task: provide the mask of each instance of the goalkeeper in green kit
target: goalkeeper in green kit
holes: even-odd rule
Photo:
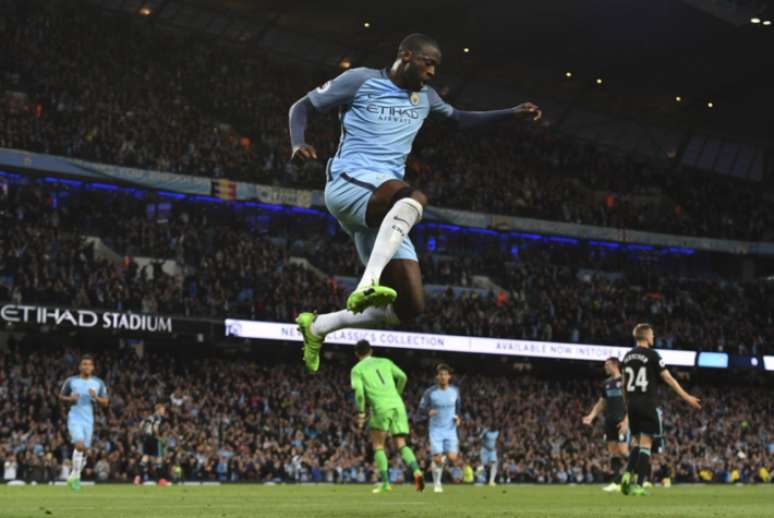
[[[381,493],[391,491],[388,475],[388,460],[384,450],[387,437],[391,436],[403,460],[412,470],[417,491],[424,491],[424,479],[413,452],[406,444],[406,438],[409,433],[408,419],[404,403],[401,396],[407,381],[407,375],[389,359],[372,357],[372,348],[367,340],[360,340],[354,348],[359,362],[351,369],[351,384],[355,394],[358,427],[362,428],[366,420],[366,402],[370,408],[371,416],[369,424],[371,440],[374,452],[374,463],[380,474],[382,483],[372,492]]]

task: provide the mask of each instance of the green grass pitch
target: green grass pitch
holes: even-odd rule
[[[238,485],[211,487],[159,487],[103,485],[83,488],[80,493],[73,494],[65,487],[44,486],[30,487],[0,487],[0,518],[190,518],[337,517],[432,517],[437,518],[478,517],[610,517],[749,518],[774,516],[774,486],[678,486],[670,488],[655,488],[651,497],[626,497],[602,492],[599,486],[549,486],[447,487],[444,494],[418,493],[408,486],[398,486],[391,494],[371,495],[370,486],[358,485],[284,486]]]

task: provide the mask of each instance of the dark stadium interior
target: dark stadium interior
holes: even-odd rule
[[[287,30],[323,46],[332,45],[355,62],[382,67],[394,57],[394,41],[419,29],[435,36],[447,51],[443,73],[463,83],[475,78],[490,81],[522,95],[566,101],[576,98],[581,85],[567,85],[558,80],[566,70],[582,70],[591,75],[615,76],[616,90],[593,103],[595,109],[610,109],[623,102],[619,113],[636,109],[638,119],[646,120],[650,111],[662,121],[682,118],[670,102],[679,90],[715,99],[729,108],[722,113],[724,131],[732,124],[735,132],[763,137],[771,132],[772,110],[765,101],[767,91],[774,86],[771,75],[762,72],[774,65],[770,53],[756,51],[770,44],[770,37],[743,20],[743,9],[737,10],[733,24],[680,1],[624,2],[613,0],[594,0],[586,3],[569,0],[504,2],[459,0],[415,2],[400,0],[391,3],[388,11],[378,4],[339,0],[321,3],[304,1],[196,0],[149,1],[93,0],[103,9],[134,14],[144,5],[150,7],[150,19],[161,24],[202,31],[217,38],[257,47],[263,38],[272,38],[276,31]],[[331,56],[308,54],[308,62],[322,63]],[[748,116],[753,111],[765,110],[769,117]],[[701,123],[717,124],[717,113]],[[379,19],[364,31],[363,22]],[[465,47],[472,49],[469,55],[462,53]]]
[[[770,2],[572,0],[391,2],[389,6],[363,1],[134,0],[44,1],[0,0],[0,476],[42,483],[66,478],[71,466],[66,411],[57,398],[62,381],[76,373],[80,354],[95,354],[97,373],[112,391],[110,407],[96,412],[95,437],[83,479],[124,482],[165,479],[178,481],[372,482],[378,480],[367,435],[355,426],[348,372],[355,362],[350,345],[326,343],[318,375],[304,373],[298,341],[226,337],[224,318],[289,324],[304,310],[325,313],[341,309],[364,271],[350,238],[319,201],[326,182],[325,161],[336,153],[340,127],[334,114],[316,116],[306,132],[321,160],[303,165],[291,159],[287,111],[294,101],[346,68],[388,66],[403,35],[420,29],[438,38],[445,55],[435,87],[446,102],[468,109],[488,109],[533,100],[546,110],[541,123],[506,122],[468,134],[441,122],[427,121],[406,161],[406,178],[431,199],[423,221],[411,230],[425,284],[427,311],[399,331],[564,344],[572,348],[632,345],[632,328],[640,321],[654,324],[657,350],[696,352],[696,362],[669,368],[686,388],[710,404],[695,414],[663,386],[666,447],[652,462],[654,481],[774,483],[774,306],[774,73],[774,28],[750,23],[748,12],[774,14]],[[583,427],[580,420],[598,398],[603,374],[600,361],[383,347],[376,350],[405,368],[410,381],[405,396],[411,424],[410,442],[429,481],[430,457],[426,423],[416,408],[439,360],[453,364],[463,393],[462,456],[483,483],[478,436],[494,415],[502,436],[499,483],[608,483],[612,476],[601,426]],[[39,316],[47,309],[170,317],[175,332],[68,327]],[[143,454],[141,424],[159,402],[169,409],[159,433],[162,453],[156,463]],[[390,457],[390,478],[397,483],[411,479],[396,453]],[[447,464],[443,480],[463,483],[464,469]],[[727,363],[708,369],[699,359],[709,352]],[[18,317],[24,306],[34,307],[38,320]],[[252,197],[239,195],[241,185],[258,184]]]

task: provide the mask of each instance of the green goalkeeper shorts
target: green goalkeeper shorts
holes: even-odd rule
[[[393,436],[398,435],[409,435],[409,427],[407,415],[405,408],[393,408],[378,412],[374,412],[370,420],[369,425],[372,430],[384,431]]]

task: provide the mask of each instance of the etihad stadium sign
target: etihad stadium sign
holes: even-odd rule
[[[15,305],[9,304],[0,307],[0,318],[2,322],[12,323],[45,325],[57,327],[70,327],[84,329],[118,330],[127,331],[161,333],[173,333],[173,321],[171,317],[133,313],[88,310],[28,305]]]

